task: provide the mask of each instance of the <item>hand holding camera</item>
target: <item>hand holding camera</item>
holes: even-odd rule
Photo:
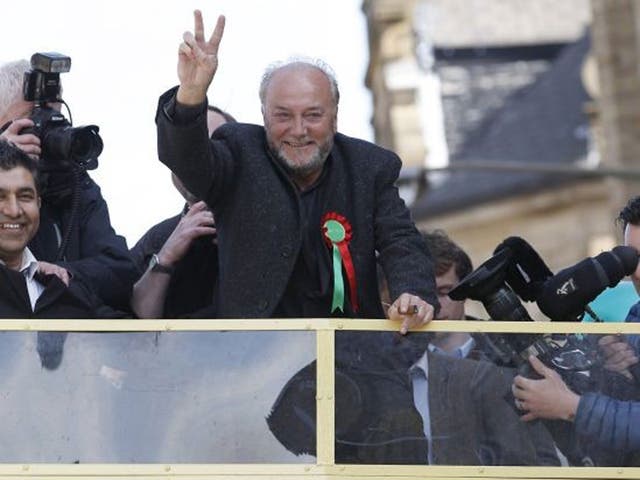
[[[9,124],[7,128],[0,134],[0,138],[16,146],[33,158],[37,160],[41,154],[41,143],[39,137],[31,133],[21,133],[23,130],[31,128],[35,125],[32,120],[28,118],[22,118],[16,120]]]

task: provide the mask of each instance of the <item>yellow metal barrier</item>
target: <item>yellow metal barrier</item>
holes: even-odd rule
[[[84,464],[80,465],[44,464],[0,464],[0,479],[124,479],[211,479],[260,480],[289,478],[370,480],[423,478],[452,480],[461,479],[640,479],[640,467],[516,467],[369,465],[336,465],[334,453],[335,420],[334,403],[334,388],[335,330],[368,331],[396,331],[399,325],[386,320],[339,319],[203,320],[17,320],[0,320],[0,331],[130,332],[177,331],[289,331],[304,330],[317,332],[317,464]],[[640,334],[640,324],[610,323],[524,322],[495,322],[433,321],[420,331],[519,333],[559,333]]]

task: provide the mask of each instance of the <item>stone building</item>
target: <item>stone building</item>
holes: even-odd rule
[[[404,189],[418,227],[425,229],[443,228],[469,252],[476,266],[486,259],[503,239],[516,234],[530,242],[553,271],[610,248],[621,240],[613,219],[630,194],[638,190],[638,182],[579,174],[579,170],[591,167],[635,167],[640,149],[639,29],[640,2],[632,0],[610,1],[602,0],[524,0],[364,0],[363,5],[369,28],[370,60],[366,82],[374,96],[373,126],[377,142],[398,152],[404,162],[404,178],[415,178]],[[423,168],[441,170],[428,174],[424,182]],[[540,173],[545,167],[556,173]]]

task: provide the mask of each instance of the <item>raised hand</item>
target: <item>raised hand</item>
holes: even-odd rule
[[[216,26],[209,40],[205,40],[202,13],[198,10],[194,10],[194,32],[185,32],[179,48],[178,73],[180,84],[177,95],[177,101],[183,104],[196,105],[204,102],[207,90],[214,76],[218,66],[218,51],[225,27],[225,16],[219,15]]]
[[[162,264],[168,266],[173,266],[184,257],[195,239],[202,236],[215,234],[214,219],[212,212],[208,209],[205,202],[199,201],[190,207],[189,211],[184,215],[161,249],[158,255]]]

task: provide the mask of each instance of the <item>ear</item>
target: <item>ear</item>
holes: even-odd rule
[[[37,199],[38,208],[40,209],[41,207],[41,202],[42,204],[41,197],[42,196],[38,196]]]

